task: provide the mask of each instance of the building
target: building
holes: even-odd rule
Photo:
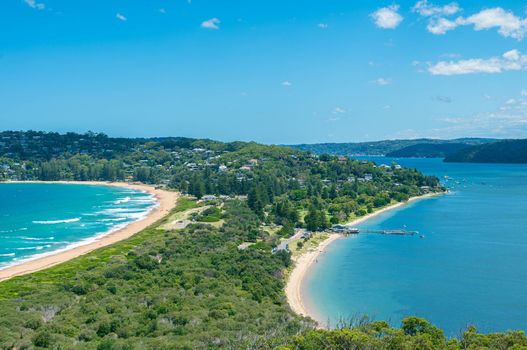
[[[336,233],[349,234],[357,234],[359,233],[359,229],[358,228],[354,228],[347,225],[346,225],[337,224],[332,226],[331,231]]]
[[[430,187],[428,186],[421,186],[420,188],[423,193],[427,193],[430,192]]]

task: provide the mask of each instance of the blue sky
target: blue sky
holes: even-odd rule
[[[177,136],[204,137],[222,140],[252,140],[268,143],[350,142],[391,138],[486,136],[493,137],[527,137],[527,3],[516,1],[444,1],[256,0],[141,0],[1,0],[0,5],[0,129],[63,131],[101,131],[113,136]]]

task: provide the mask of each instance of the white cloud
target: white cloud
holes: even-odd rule
[[[328,24],[324,23],[319,23],[318,26],[320,29],[326,29],[330,26]]]
[[[458,13],[461,9],[457,3],[453,2],[449,4],[442,6],[437,6],[430,3],[426,0],[422,0],[417,2],[412,9],[413,12],[416,12],[425,17],[438,16],[450,16]]]
[[[342,114],[346,113],[346,110],[343,108],[339,107],[335,107],[333,111],[331,112],[336,115],[337,114]]]
[[[378,27],[384,29],[394,29],[399,26],[399,24],[403,21],[403,17],[398,13],[399,5],[392,5],[392,6],[381,8],[370,15]]]
[[[164,8],[160,8],[159,11],[160,13],[165,14],[166,14],[166,10]]]
[[[439,19],[434,19],[430,20],[427,26],[427,30],[431,33],[437,35],[442,35],[451,30],[455,29],[458,25],[456,22],[443,18],[437,18]]]
[[[202,22],[201,25],[202,28],[218,30],[219,28],[220,30],[219,25],[222,22],[217,18],[213,18]]]
[[[117,19],[121,21],[127,21],[127,18],[123,15],[119,13],[117,13],[116,16]]]
[[[521,57],[521,55],[519,51],[515,49],[513,50],[511,50],[503,54],[503,57],[508,60],[516,61],[520,59]]]
[[[372,83],[379,86],[385,86],[391,84],[391,79],[381,77],[381,78],[376,79],[370,82]]]
[[[501,73],[507,71],[517,71],[527,69],[527,55],[523,55],[517,50],[512,50],[505,53],[500,57],[494,57],[486,59],[479,58],[455,61],[441,61],[428,67],[428,71],[433,75],[457,75],[479,73]]]
[[[37,3],[36,0],[24,0],[25,3],[32,8],[40,10],[44,10],[46,6],[45,5],[44,3]]]
[[[473,137],[489,137],[512,138],[524,138],[527,133],[527,94],[524,96],[512,98],[502,102],[501,106],[485,112],[469,115],[446,116],[437,120],[442,124],[438,127],[417,133],[414,137],[440,138]],[[407,138],[411,135],[399,135],[394,138]]]
[[[289,87],[293,85],[291,82],[286,80],[287,81],[283,81],[281,84],[282,86]]]
[[[521,93],[522,96],[527,97],[527,90],[522,90]]]
[[[433,130],[433,134],[437,135],[462,136],[494,136],[515,138],[524,136],[527,131],[527,98],[524,97],[520,98],[511,98],[506,101],[496,110],[477,114],[472,116],[452,118],[444,118],[442,121],[446,123],[446,127]]]
[[[527,32],[527,19],[522,19],[514,15],[512,12],[504,10],[503,8],[498,7],[496,8],[487,9],[480,11],[480,12],[465,19],[458,19],[459,23],[465,25],[474,25],[474,29],[478,31],[483,30],[487,30],[493,28],[498,28],[498,33],[505,37],[510,37],[521,40]]]
[[[499,34],[505,37],[513,38],[521,41],[527,33],[527,18],[523,19],[500,7],[496,7],[483,10],[466,18],[460,16],[454,20],[443,18],[447,15],[433,17],[428,23],[427,30],[433,34],[441,35],[460,26],[473,26],[474,30],[478,31],[496,28]]]

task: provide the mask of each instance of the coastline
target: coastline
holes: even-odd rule
[[[113,244],[130,237],[156,222],[168,214],[175,206],[179,193],[154,188],[153,186],[141,184],[131,184],[123,182],[73,181],[12,181],[4,183],[28,183],[51,184],[61,184],[84,185],[103,186],[122,187],[149,193],[153,195],[156,199],[156,204],[147,216],[141,219],[132,222],[120,229],[101,236],[94,239],[83,244],[76,245],[69,249],[57,251],[48,255],[25,261],[0,270],[0,282],[19,276],[39,271],[62,263],[86,254],[103,247]]]
[[[311,267],[317,260],[320,255],[323,254],[330,245],[339,239],[345,237],[340,234],[332,233],[328,238],[323,241],[315,248],[295,258],[294,259],[294,267],[288,279],[285,290],[286,296],[291,309],[297,314],[306,317],[310,317],[316,321],[318,328],[325,328],[309,311],[304,304],[302,298],[302,288],[303,282]],[[348,225],[358,225],[383,213],[399,208],[417,200],[421,200],[445,194],[441,192],[439,193],[431,193],[419,196],[411,197],[408,201],[396,203],[359,218],[348,223]]]

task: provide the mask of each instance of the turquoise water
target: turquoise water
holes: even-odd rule
[[[399,164],[416,168],[428,174],[440,176],[452,192],[448,195],[415,202],[403,208],[379,216],[361,225],[361,228],[418,230],[423,236],[389,236],[366,234],[339,240],[321,256],[304,282],[304,295],[307,307],[321,320],[328,320],[334,325],[340,319],[367,315],[376,319],[388,320],[397,327],[404,316],[415,315],[424,317],[443,328],[448,336],[457,336],[468,324],[474,324],[483,332],[517,329],[527,330],[527,202],[527,165],[465,164],[447,164],[438,159],[396,159]],[[373,158],[376,162],[389,164],[390,160],[385,158]]]
[[[103,186],[63,184],[0,184],[0,269],[37,257],[83,244],[100,236],[119,229],[132,222],[142,218],[152,209],[156,202],[152,195],[126,188]]]

